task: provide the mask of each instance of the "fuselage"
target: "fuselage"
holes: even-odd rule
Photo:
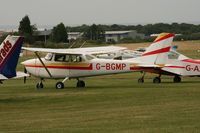
[[[166,71],[172,74],[182,76],[200,76],[200,60],[189,59],[186,59],[182,60],[177,60],[171,61],[171,65],[167,66],[161,69],[164,71]]]
[[[165,66],[155,72],[168,75],[172,75],[187,76],[200,76],[200,60],[192,59],[189,58],[175,51],[170,51],[164,60],[165,62]]]
[[[92,56],[86,55],[87,56],[79,55],[70,55],[52,54],[50,58],[41,58],[42,62],[45,64],[43,65],[39,59],[34,59],[28,60],[22,63],[30,74],[36,77],[45,78],[47,78],[62,79],[67,77],[72,78],[86,77],[93,76],[104,75],[121,73],[125,73],[135,71],[132,69],[132,65],[130,61],[123,60],[103,59],[93,58]],[[49,74],[45,68],[46,67],[52,76],[52,78]],[[59,55],[64,57],[64,58],[57,56]]]

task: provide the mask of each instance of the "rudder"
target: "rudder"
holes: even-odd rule
[[[4,40],[0,46],[0,74],[1,74],[8,78],[11,78],[16,76],[16,67],[18,62],[20,51],[21,53],[21,49],[23,42],[24,38],[20,36],[14,36],[8,35],[5,40]]]

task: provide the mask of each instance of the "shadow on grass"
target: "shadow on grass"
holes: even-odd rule
[[[13,103],[11,104],[16,103],[22,103],[29,102],[35,99],[36,98],[24,98],[14,97],[16,98],[11,97],[13,98],[8,98],[0,99],[0,103],[2,104],[6,104]]]

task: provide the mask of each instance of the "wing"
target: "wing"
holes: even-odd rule
[[[34,48],[22,47],[23,50],[25,50],[33,52],[39,52],[52,53],[58,53],[62,54],[69,53],[70,55],[71,51],[72,50],[66,49],[57,49],[43,48]]]
[[[73,50],[89,54],[97,54],[110,53],[119,51],[123,50],[127,50],[127,48],[126,47],[114,46],[105,46],[103,47],[95,47],[81,48],[77,48],[73,49]]]
[[[39,52],[52,53],[67,54],[65,53],[70,54],[100,54],[105,53],[116,52],[118,51],[128,49],[124,47],[114,46],[105,46],[103,47],[93,47],[83,48],[79,48],[63,49],[57,49],[41,48],[32,48],[24,47],[21,49],[34,52]]]

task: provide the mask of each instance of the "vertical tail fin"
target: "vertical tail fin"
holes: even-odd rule
[[[147,62],[152,64],[156,64],[158,60],[157,61],[158,57],[160,57],[165,56],[168,51],[169,53],[172,43],[173,39],[175,35],[176,34],[168,33],[161,33],[155,40],[147,49],[143,54],[141,58],[143,62],[144,62],[148,61]],[[160,59],[162,58],[158,58]]]
[[[19,36],[14,36],[8,35],[5,40],[4,40],[0,46],[0,74],[1,74],[8,78],[11,78],[16,76],[16,67],[18,62],[19,56],[23,42],[24,38]]]

